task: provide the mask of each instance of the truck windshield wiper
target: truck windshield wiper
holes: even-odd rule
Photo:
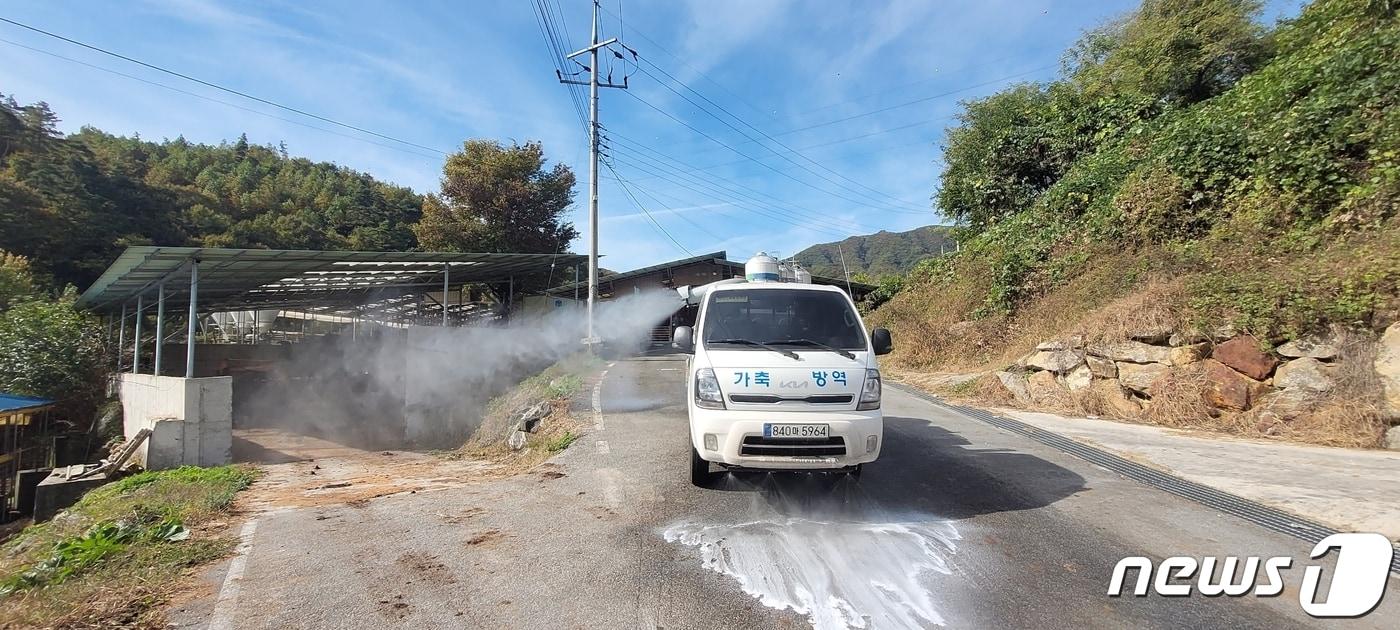
[[[707,340],[706,344],[720,344],[743,345],[761,348],[782,354],[796,360],[801,360],[801,358],[797,353],[787,350],[775,347],[771,345],[746,339],[732,338],[725,339]]]
[[[837,353],[844,357],[854,360],[856,358],[854,354],[846,350],[838,348],[809,339],[803,338],[797,339],[789,339],[770,342],[774,344],[787,345],[799,345],[815,347]]]

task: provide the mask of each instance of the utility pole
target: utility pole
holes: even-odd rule
[[[599,342],[594,330],[594,306],[597,298],[598,200],[598,168],[599,154],[598,91],[600,87],[627,89],[626,78],[622,84],[599,83],[599,50],[618,41],[615,37],[599,42],[599,0],[593,0],[591,43],[589,47],[568,54],[566,58],[571,59],[586,53],[590,55],[590,64],[584,68],[590,75],[589,81],[585,82],[565,78],[562,73],[556,70],[559,81],[566,84],[588,85],[590,89],[590,119],[589,126],[590,160],[589,221],[590,240],[589,257],[589,286],[587,302],[587,335],[583,342],[591,346]]]

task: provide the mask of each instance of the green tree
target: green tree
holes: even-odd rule
[[[32,273],[28,259],[0,250],[0,311],[6,310],[12,305],[39,297],[42,293]]]
[[[160,142],[110,135],[89,126],[67,137],[57,132],[58,117],[43,104],[21,105],[0,95],[0,226],[0,248],[29,258],[35,271],[58,287],[72,283],[82,288],[96,278],[125,246],[137,244],[330,249],[406,250],[418,246],[412,227],[421,217],[422,197],[412,191],[336,165],[288,157],[285,147],[258,146],[243,137],[217,146],[193,144],[181,138]]]
[[[89,418],[102,398],[106,366],[99,328],[91,317],[75,309],[76,292],[70,288],[57,301],[37,299],[21,301],[0,313],[0,375],[0,391],[54,399],[60,402],[67,416],[75,420]]]
[[[571,170],[561,163],[547,169],[541,145],[534,142],[506,147],[495,141],[473,140],[464,143],[463,149],[449,157],[445,165],[440,195],[429,195],[424,200],[422,221],[414,227],[420,246],[427,250],[535,253],[556,252],[579,235],[573,225],[563,220],[564,211],[572,201],[575,178]]]
[[[1226,90],[1242,77],[1262,65],[1269,57],[1270,48],[1265,28],[1255,20],[1261,6],[1257,0],[1144,0],[1143,4],[1129,19],[1116,21],[1089,33],[1067,54],[1067,65],[1075,80],[1091,94],[1097,96],[1109,93],[1134,93],[1174,103],[1188,104],[1205,100]]]

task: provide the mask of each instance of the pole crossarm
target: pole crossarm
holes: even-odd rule
[[[577,56],[588,53],[595,53],[598,49],[618,42],[616,37],[610,38],[601,42],[597,41],[595,36],[593,44],[587,47],[568,54],[565,57],[571,59]]]

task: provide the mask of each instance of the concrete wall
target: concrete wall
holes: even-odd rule
[[[227,464],[231,461],[232,431],[232,381],[231,377],[186,378],[125,373],[120,376],[120,393],[123,406],[125,435],[130,438],[143,428],[152,429],[152,435],[134,456],[133,460],[152,470],[177,467],[183,465],[212,466]]]

